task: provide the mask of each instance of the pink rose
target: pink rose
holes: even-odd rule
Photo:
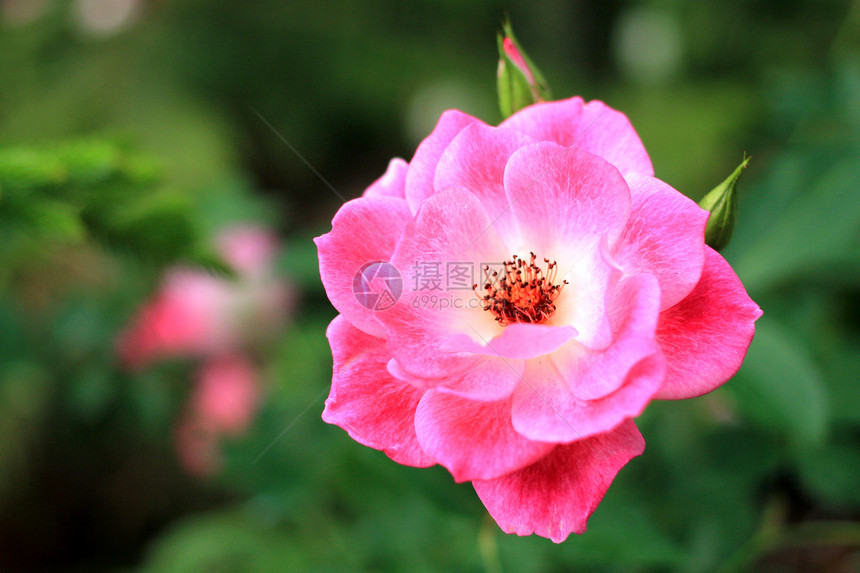
[[[223,436],[240,436],[251,424],[261,398],[257,369],[247,350],[272,337],[281,327],[292,304],[293,295],[288,285],[274,274],[273,265],[278,248],[276,238],[266,230],[251,226],[240,226],[221,233],[217,238],[218,252],[238,275],[233,279],[214,275],[198,269],[176,267],[168,270],[160,288],[152,300],[144,304],[130,325],[118,338],[117,348],[121,361],[130,368],[142,368],[157,360],[169,357],[202,359],[186,412],[176,426],[176,448],[181,463],[188,472],[202,476],[216,474],[223,466],[219,445]]]
[[[191,399],[191,407],[196,417],[204,421],[205,425],[212,428],[220,433],[237,436],[245,432],[252,422],[260,396],[260,386],[256,367],[250,359],[240,354],[227,354],[208,360],[199,370],[195,389]]]
[[[261,396],[261,390],[257,368],[248,357],[241,354],[224,354],[208,360],[202,364],[197,373],[196,383],[189,405],[176,428],[176,450],[181,463],[190,474],[205,476],[216,474],[223,467],[219,443],[222,436],[236,437],[245,433],[252,423]]]
[[[270,270],[278,250],[277,239],[270,231],[254,226],[239,226],[220,234],[217,239],[218,250],[229,264],[241,274],[247,276],[265,276]]]
[[[182,267],[169,270],[166,274],[161,288],[154,298],[140,309],[132,325],[121,336],[118,342],[119,354],[124,363],[134,368],[143,367],[158,359],[166,357],[197,356],[221,351],[238,345],[237,329],[231,317],[231,286],[228,280],[210,275],[205,272]]]
[[[276,331],[281,326],[291,304],[292,294],[286,284],[273,275],[272,267],[277,245],[274,236],[262,229],[244,226],[231,229],[218,237],[219,252],[236,271],[238,278],[232,279],[216,276],[201,270],[184,267],[168,269],[161,287],[153,299],[142,307],[130,327],[123,332],[118,341],[118,351],[124,363],[132,367],[143,367],[155,360],[166,357],[200,357],[234,350]]]
[[[520,535],[536,533],[560,543],[572,532],[580,533],[619,469],[644,450],[644,441],[632,420],[653,399],[680,399],[703,395],[724,383],[739,369],[761,313],[725,260],[703,242],[707,212],[654,176],[649,157],[627,118],[603,103],[572,99],[529,106],[494,128],[458,111],[446,112],[409,164],[394,158],[384,176],[337,212],[331,232],[317,239],[322,281],[339,315],[327,329],[334,359],[333,385],[322,419],[340,426],[361,443],[381,450],[398,463],[415,466],[444,465],[458,482],[469,481],[502,530]]]

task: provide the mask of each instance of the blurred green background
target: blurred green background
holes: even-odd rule
[[[860,571],[860,3],[834,0],[613,1],[377,0],[0,0],[0,571],[162,572],[401,571],[511,572],[600,571]],[[658,176],[697,200],[749,154],[753,159],[742,180],[738,229],[725,254],[765,313],[743,369],[729,384],[705,397],[680,403],[655,402],[638,421],[648,449],[621,472],[583,534],[556,546],[543,538],[506,536],[493,524],[468,484],[455,485],[444,468],[408,469],[355,442],[319,418],[330,382],[331,358],[323,330],[334,315],[319,282],[313,237],[325,232],[342,199],[358,196],[396,155],[408,159],[443,109],[458,108],[494,124],[501,120],[495,101],[496,33],[506,15],[559,98],[575,95],[602,100],[628,114],[651,155]],[[133,370],[120,361],[116,342],[174,264],[192,265],[219,281],[236,281],[215,246],[219,232],[239,223],[272,228],[282,242],[271,271],[291,292],[290,316],[265,336],[253,332],[237,344],[257,367],[260,397],[250,426],[216,439],[218,465],[192,472],[178,451],[178,428],[193,398],[203,357],[179,354]]]

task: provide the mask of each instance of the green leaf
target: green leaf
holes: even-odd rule
[[[64,182],[67,177],[67,170],[65,165],[52,154],[39,150],[23,147],[0,149],[0,187],[3,191],[4,196],[8,194],[24,197],[34,189],[58,185]]]
[[[827,370],[828,386],[832,404],[832,417],[835,423],[851,424],[860,427],[860,391],[858,391],[858,380],[860,380],[860,345],[856,336],[846,336],[840,341],[832,342],[829,346],[831,352],[827,353],[825,366]]]
[[[98,185],[117,173],[122,159],[120,150],[113,143],[98,140],[67,143],[54,153],[65,166],[69,181],[78,185]]]
[[[676,565],[684,562],[686,556],[683,550],[660,526],[646,510],[640,499],[618,485],[614,484],[589,520],[587,533],[581,536],[572,535],[563,543],[561,548],[568,562],[636,566],[663,566]]]
[[[742,369],[726,388],[737,397],[740,408],[753,422],[767,427],[786,437],[789,442],[801,445],[819,444],[824,438],[828,428],[828,400],[822,376],[809,351],[793,334],[778,323],[776,319],[766,316],[757,323],[755,337],[750,347]]]
[[[295,541],[282,531],[267,526],[252,519],[241,511],[233,509],[219,513],[203,514],[174,524],[161,539],[155,543],[140,572],[177,573],[189,573],[203,571],[244,573],[275,573],[279,571],[297,571],[309,569],[304,557],[306,552],[295,546]]]
[[[855,157],[838,162],[809,188],[798,194],[782,212],[776,214],[776,220],[761,237],[737,258],[735,269],[749,290],[768,288],[784,280],[817,271],[819,267],[828,263],[848,260],[857,250],[857,239],[860,228],[860,173]]]
[[[83,241],[86,234],[78,211],[72,206],[58,201],[46,200],[33,201],[27,210],[29,215],[29,221],[35,229],[36,233],[40,236],[61,242],[77,243]]]
[[[823,447],[810,448],[801,456],[800,473],[801,479],[805,486],[828,503],[838,506],[848,506],[860,508],[860,490],[857,486],[857,478],[860,474],[860,453],[854,443],[850,445],[844,444],[827,444]]]
[[[192,264],[200,267],[206,272],[212,275],[233,280],[238,278],[237,271],[219,255],[211,250],[198,249],[192,252],[186,257],[186,261]]]
[[[98,237],[104,240],[108,245],[126,250],[142,257],[158,261],[173,261],[189,253],[197,238],[197,233],[192,222],[191,203],[182,195],[165,192],[161,193],[145,197],[131,205],[114,205],[110,212],[92,222]]]

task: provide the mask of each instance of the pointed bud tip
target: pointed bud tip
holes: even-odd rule
[[[503,41],[503,49],[506,56],[519,70],[523,74],[530,85],[534,85],[536,83],[533,75],[528,65],[519,50],[510,37],[505,37]]]
[[[703,197],[699,204],[703,209],[707,209],[710,213],[705,230],[705,243],[716,250],[719,251],[727,246],[731,238],[735,226],[737,211],[737,201],[736,184],[751,158],[746,156],[739,166],[724,181]]]

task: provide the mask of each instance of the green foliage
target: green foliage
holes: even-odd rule
[[[742,371],[734,380],[730,388],[740,405],[753,422],[778,433],[793,443],[810,447],[820,446],[826,435],[828,416],[828,398],[821,373],[808,348],[789,331],[780,325],[778,317],[770,317],[759,324]]]
[[[760,220],[748,224],[761,223],[762,228],[756,230],[758,239],[748,247],[738,261],[737,270],[751,289],[772,287],[781,282],[802,277],[812,268],[823,270],[850,267],[857,261],[857,234],[860,227],[860,196],[855,192],[860,186],[860,175],[855,157],[826,159],[810,166],[820,173],[806,185],[791,184],[787,189],[773,189],[780,194],[794,193],[785,209],[777,212],[777,216],[763,212],[759,214]],[[773,178],[786,177],[779,169],[794,169],[784,163],[776,166]]]
[[[31,147],[0,148],[0,211],[7,239],[3,253],[7,260],[15,260],[17,245],[31,251],[34,241],[41,250],[52,244],[80,244],[89,239],[95,239],[112,248],[124,250],[143,259],[165,263],[192,256],[198,240],[191,199],[187,194],[162,189],[154,163],[124,151],[119,146],[103,141],[92,140],[41,148]]]

